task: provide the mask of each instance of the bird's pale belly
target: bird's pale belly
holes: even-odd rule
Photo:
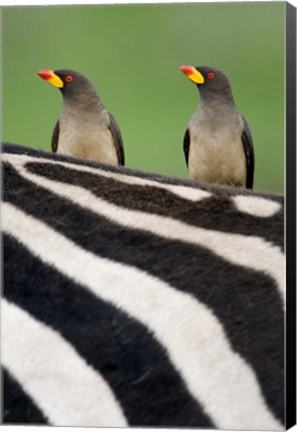
[[[104,163],[118,165],[118,159],[116,151],[110,131],[108,129],[103,133],[102,131],[92,134],[89,130],[87,135],[72,130],[64,131],[60,131],[58,147],[58,153],[69,155],[83,159],[92,160]]]
[[[191,140],[189,159],[189,174],[190,178],[198,180],[203,180],[210,183],[215,183],[227,185],[241,186],[245,186],[246,182],[246,164],[244,151],[241,139],[235,140],[233,136],[223,138],[214,136],[206,139],[202,136],[198,136]]]

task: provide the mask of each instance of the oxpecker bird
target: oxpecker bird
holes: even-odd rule
[[[184,138],[184,152],[190,178],[218,184],[253,188],[254,164],[254,153],[252,137],[249,127],[245,119],[238,111],[234,101],[230,84],[226,76],[217,69],[205,66],[195,67],[187,65],[179,67],[181,71],[193,82],[197,85],[200,95],[200,103],[190,120]]]
[[[124,165],[124,155],[123,142],[120,130],[114,118],[106,109],[92,84],[84,75],[72,70],[39,70],[38,75],[42,78],[60,89],[63,97],[63,105],[61,114],[54,129],[52,137],[52,151],[84,159],[95,160],[104,163],[116,165]]]

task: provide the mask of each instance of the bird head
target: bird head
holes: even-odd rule
[[[226,76],[222,72],[215,68],[204,66],[194,67],[189,65],[185,65],[180,67],[180,69],[190,80],[196,84],[199,90],[202,99],[206,100],[215,98],[222,97],[233,100],[232,92],[230,84]]]
[[[53,71],[51,70],[41,70],[37,72],[39,76],[61,90],[61,91],[65,100],[74,99],[80,99],[82,100],[87,97],[89,98],[92,96],[97,99],[98,97],[95,89],[90,81],[83,75],[78,72],[72,70],[62,69]]]

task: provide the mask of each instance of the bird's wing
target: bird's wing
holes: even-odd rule
[[[52,151],[56,153],[58,148],[59,132],[60,131],[59,124],[59,120],[58,120],[53,131],[52,138],[52,144],[51,142],[52,147]]]
[[[124,151],[123,142],[120,130],[115,120],[115,119],[111,113],[108,113],[109,121],[109,128],[111,132],[116,149],[118,158],[118,161],[120,165],[124,165],[125,164]]]
[[[242,140],[243,145],[246,158],[246,167],[247,171],[246,184],[246,188],[252,189],[253,187],[254,167],[255,163],[254,156],[254,152],[252,136],[248,124],[243,116],[242,117],[244,122],[244,126],[241,138]]]
[[[189,129],[187,129],[184,136],[183,145],[184,153],[187,166],[188,166],[189,149],[190,145],[190,134]]]

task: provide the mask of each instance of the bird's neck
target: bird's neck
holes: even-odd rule
[[[213,89],[211,88],[207,88],[207,89],[200,85],[200,89],[197,85],[200,95],[201,103],[208,104],[227,104],[231,106],[235,104],[231,88],[228,86],[219,90],[215,87]]]
[[[224,98],[220,98],[212,99],[207,98],[207,100],[201,98],[200,104],[198,105],[197,109],[194,114],[194,117],[198,115],[205,120],[202,121],[210,122],[213,126],[215,124],[220,125],[225,123],[227,119],[233,118],[237,118],[238,114],[237,109],[233,100],[229,101]]]
[[[62,115],[76,115],[78,112],[82,118],[86,115],[92,115],[99,116],[107,111],[97,94],[95,94],[87,97],[81,95],[77,96],[73,95],[70,100],[70,98],[65,97],[63,102]]]
[[[221,108],[224,109],[227,107],[232,110],[236,109],[235,102],[233,98],[232,93],[219,95],[215,93],[208,92],[207,95],[200,93],[200,106],[204,106],[213,109],[217,110]]]

